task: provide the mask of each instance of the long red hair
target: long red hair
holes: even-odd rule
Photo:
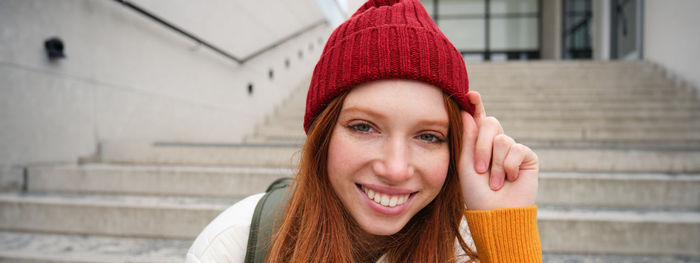
[[[460,225],[466,208],[464,203],[458,178],[457,168],[462,142],[462,121],[460,108],[456,102],[447,95],[443,95],[446,109],[449,117],[448,141],[450,156],[448,172],[441,191],[434,200],[421,210],[396,234],[386,237],[376,236],[369,238],[346,210],[331,186],[327,172],[327,162],[329,143],[347,92],[336,97],[317,118],[308,130],[306,142],[302,150],[298,172],[294,180],[290,198],[284,210],[277,232],[272,238],[267,262],[375,262],[380,256],[385,255],[389,262],[455,262],[462,256],[468,256],[472,259],[476,259],[476,254],[465,242],[461,234]],[[458,256],[458,246],[465,253]]]

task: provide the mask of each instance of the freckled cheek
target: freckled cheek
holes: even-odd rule
[[[363,165],[367,163],[371,155],[371,151],[367,146],[357,142],[355,142],[350,138],[342,136],[335,136],[331,140],[329,147],[328,160],[328,171],[331,178],[339,176],[348,176],[353,174],[363,167]]]
[[[446,152],[435,155],[431,155],[428,157],[423,158],[419,158],[420,162],[417,164],[419,169],[422,170],[423,180],[426,185],[429,185],[434,188],[441,188],[445,180],[449,165],[449,153]]]

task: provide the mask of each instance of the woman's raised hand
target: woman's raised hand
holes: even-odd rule
[[[468,210],[487,210],[504,208],[530,206],[534,204],[537,196],[539,164],[537,156],[531,149],[524,145],[517,143],[510,137],[504,134],[503,129],[498,120],[493,117],[487,117],[479,93],[473,91],[468,93],[469,100],[475,107],[474,117],[466,112],[462,112],[464,127],[462,152],[459,162],[459,175],[463,194]]]

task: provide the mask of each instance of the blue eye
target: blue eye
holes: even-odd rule
[[[350,125],[349,128],[350,128],[357,131],[362,132],[369,132],[373,129],[367,124],[361,123],[362,124],[358,124]]]
[[[440,143],[444,142],[444,140],[432,134],[429,134],[425,133],[427,134],[422,134],[418,136],[419,139],[430,143]]]

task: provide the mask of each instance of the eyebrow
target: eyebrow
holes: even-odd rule
[[[370,108],[363,107],[359,106],[350,106],[341,110],[341,113],[348,113],[346,112],[352,113],[357,112],[357,113],[370,115],[372,117],[379,118],[383,120],[389,119],[390,117],[381,113],[375,111]],[[443,120],[429,119],[423,119],[419,120],[419,125],[437,126],[449,128],[449,119],[444,121]]]
[[[357,106],[351,106],[347,108],[343,108],[340,113],[345,113],[349,112],[352,113],[354,112],[366,114],[377,118],[385,119],[389,118],[385,115],[368,108]]]

